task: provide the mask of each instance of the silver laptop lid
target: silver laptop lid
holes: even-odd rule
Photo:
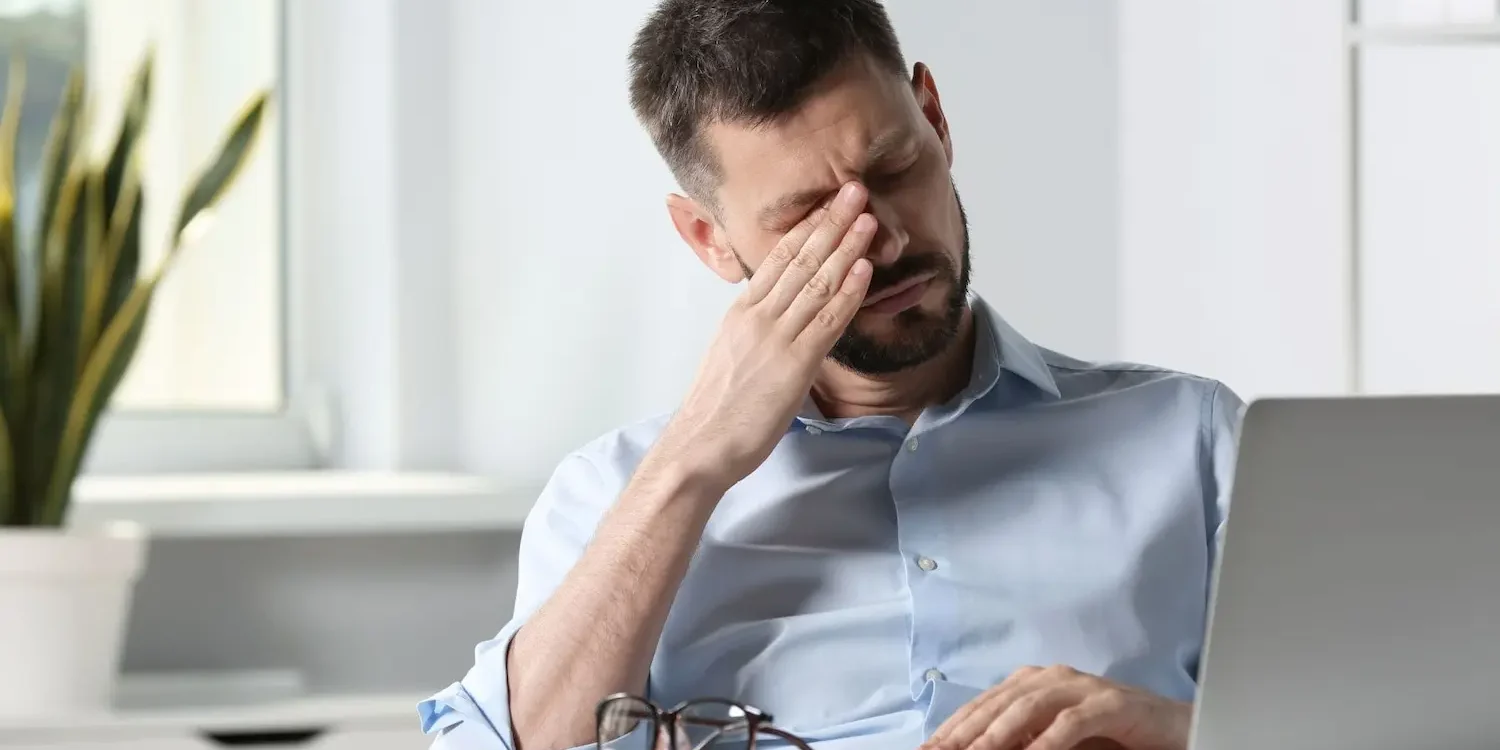
[[[1225,538],[1220,556],[1194,727],[1193,750],[1486,749],[1500,748],[1500,397],[1412,397],[1258,401],[1246,412]]]

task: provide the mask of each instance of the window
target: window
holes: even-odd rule
[[[88,470],[105,473],[303,467],[314,461],[302,420],[296,416],[295,348],[290,346],[283,220],[283,101],[279,99],[268,113],[255,154],[219,208],[206,234],[183,252],[155,298],[144,340],[92,447]],[[112,140],[125,92],[148,47],[154,51],[152,102],[144,144],[146,204],[142,269],[154,267],[165,250],[167,233],[185,184],[209,156],[241,105],[260,88],[280,88],[284,2],[275,0],[0,0],[0,45],[7,55],[20,48],[27,58],[28,83],[18,159],[21,212],[30,216],[48,124],[69,71],[79,65],[86,71],[90,103],[101,150]],[[22,225],[23,238],[35,228]]]
[[[1436,392],[1462,393],[1500,390],[1500,338],[1500,222],[1495,221],[1500,203],[1500,20],[1496,0],[1362,0],[1351,12],[1352,176],[1355,279],[1358,283],[1358,353],[1363,392],[1381,394]]]
[[[272,109],[255,154],[215,214],[214,225],[180,259],[156,301],[144,345],[114,401],[119,409],[272,412],[280,409],[283,395],[279,292],[281,265],[277,110]],[[144,253],[153,260],[159,258],[183,188],[217,145],[226,126],[253,91],[276,85],[278,58],[278,3],[267,0],[86,0],[85,7],[88,72],[101,113],[118,112],[132,71],[149,44],[155,44],[153,99],[145,149],[148,192]]]

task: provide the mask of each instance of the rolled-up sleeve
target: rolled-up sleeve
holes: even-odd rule
[[[1210,554],[1211,568],[1217,565],[1230,511],[1240,432],[1247,405],[1236,393],[1221,384],[1216,386],[1210,396],[1205,429],[1208,448],[1205,456],[1209,462],[1207,477],[1211,491],[1207,499],[1211,505],[1208,509],[1211,521]]]
[[[422,731],[434,738],[433,750],[516,750],[511,719],[507,660],[511,641],[529,617],[550,597],[579,558],[604,512],[613,502],[621,484],[612,471],[602,470],[598,460],[582,452],[573,454],[559,464],[524,522],[517,563],[517,593],[512,616],[496,636],[477,645],[473,665],[463,678],[418,704],[417,710]]]

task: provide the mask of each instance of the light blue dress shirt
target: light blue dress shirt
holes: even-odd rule
[[[1218,536],[1224,523],[1242,401],[1215,381],[1152,367],[1082,362],[1032,345],[975,295],[976,347],[971,383],[948,404],[927,409],[911,428],[897,417],[823,418],[810,400],[766,462],[725,496],[713,515],[668,618],[650,673],[649,696],[663,706],[702,695],[733,698],[772,713],[777,725],[829,750],[912,750],[959,707],[1024,665],[1063,664],[1182,701],[1193,698]],[[505,651],[514,633],[557,587],[666,421],[662,417],[606,434],[563,460],[524,525],[514,617],[495,638],[479,645],[469,674],[419,706],[420,722],[444,750],[512,749]]]

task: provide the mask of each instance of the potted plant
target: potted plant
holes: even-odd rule
[[[152,57],[148,52],[131,84],[112,149],[100,159],[90,154],[83,74],[75,69],[49,129],[34,243],[22,243],[16,234],[16,144],[25,76],[23,59],[12,59],[5,105],[0,115],[0,715],[71,715],[110,707],[134,585],[143,565],[146,540],[132,527],[74,528],[67,523],[72,488],[101,415],[130,364],[142,336],[154,292],[187,237],[199,234],[213,204],[228,190],[256,142],[270,93],[257,91],[231,124],[217,151],[188,185],[170,234],[165,257],[156,268],[140,272],[144,196],[140,165],[140,144],[151,94]]]

